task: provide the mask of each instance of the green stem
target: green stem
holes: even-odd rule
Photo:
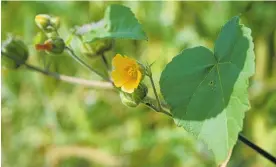
[[[109,65],[107,60],[103,52],[101,55],[101,59],[102,58],[104,64],[105,64],[107,71],[109,71]]]
[[[98,89],[102,89],[113,90],[114,88],[112,83],[103,81],[98,81],[88,80],[80,78],[64,75],[46,70],[29,64],[24,61],[20,60],[13,56],[7,55],[2,52],[1,51],[2,55],[14,60],[16,63],[16,64],[24,66],[28,69],[45,75],[56,79],[59,80],[73,84],[77,84],[81,85]]]
[[[82,65],[86,67],[91,71],[95,73],[101,77],[105,80],[109,82],[111,82],[110,79],[105,76],[99,72],[92,68],[81,59],[77,56],[76,55],[73,50],[68,47],[66,47],[67,50],[70,56],[74,58],[76,60]]]
[[[79,40],[86,51],[87,51],[91,52],[91,48],[85,43],[83,41],[81,36],[80,35],[76,35]]]
[[[162,110],[158,110],[158,108],[157,108],[153,105],[149,103],[146,103],[144,104],[157,112],[163,113],[164,114],[170,117],[172,117],[172,114],[168,112],[161,109]]]
[[[152,75],[148,75],[150,79],[151,84],[153,88],[154,93],[157,101],[159,111],[160,113],[162,109],[160,101],[157,93],[155,85],[153,80]]]
[[[165,110],[161,107],[161,110],[157,107],[154,105],[156,104],[155,100],[149,97],[145,97],[143,101],[143,105],[144,104],[153,110],[157,112],[159,112],[165,114],[170,117],[172,117],[172,114]]]

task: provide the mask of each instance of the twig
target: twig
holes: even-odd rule
[[[5,56],[16,61],[16,64],[20,65],[24,65],[27,69],[35,71],[51,77],[55,78],[55,79],[64,81],[70,83],[82,85],[96,88],[107,89],[113,89],[113,87],[112,83],[101,81],[93,81],[79,78],[63,75],[45,70],[38,67],[36,67],[18,59],[14,56],[10,56],[5,54],[2,52],[1,51],[2,55],[0,56]]]
[[[113,85],[111,83],[103,81],[93,81],[79,78],[63,75],[61,75],[57,73],[47,71],[34,66],[30,65],[26,63],[24,63],[25,67],[26,67],[31,70],[39,72],[43,74],[54,78],[60,80],[70,83],[84,85],[82,86],[87,86],[96,88],[107,89],[113,89]]]

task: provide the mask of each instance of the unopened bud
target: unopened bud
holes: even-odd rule
[[[8,68],[14,68],[18,67],[22,64],[28,59],[28,55],[29,55],[27,46],[19,39],[9,36],[7,40],[3,42],[1,50],[2,54],[1,58],[3,61],[3,63],[2,64],[6,66]]]
[[[140,83],[137,89],[136,88],[132,94],[133,99],[136,103],[140,103],[147,95],[148,91],[148,89],[146,85],[142,83]]]
[[[59,28],[60,24],[60,20],[59,17],[53,17],[49,15],[45,14],[38,14],[40,15],[36,15],[35,20],[36,23],[38,27],[47,33],[55,31]]]
[[[39,28],[43,30],[47,30],[48,26],[50,26],[50,22],[51,16],[50,16],[46,14],[38,14],[40,15],[36,15],[35,20],[36,23]]]
[[[132,95],[124,92],[120,92],[120,94],[121,102],[125,105],[129,107],[134,107],[138,106],[139,103],[137,103],[133,100]]]
[[[50,52],[57,54],[61,54],[64,50],[65,48],[65,44],[63,39],[61,38],[52,38],[54,39],[50,39],[50,40],[52,44],[52,50]]]
[[[81,52],[88,57],[92,58],[97,56],[101,56],[104,53],[112,49],[113,41],[112,39],[105,39],[103,40],[99,40],[95,42],[89,43],[83,43],[85,44],[83,45],[87,45],[89,49],[88,50],[86,46],[85,46],[84,50],[86,50]]]
[[[36,50],[42,50],[50,52],[56,54],[60,54],[64,51],[65,47],[65,43],[64,43],[63,39],[62,39],[58,37],[59,38],[52,38],[44,42],[44,44],[36,44]]]
[[[148,90],[146,86],[142,83],[140,83],[137,89],[134,90],[134,92],[130,94],[125,92],[120,92],[120,97],[123,104],[130,107],[134,107],[138,106],[141,101],[147,96]]]
[[[112,39],[104,39],[106,40],[102,40],[95,42],[91,43],[90,45],[94,52],[98,55],[100,55],[105,52],[111,49],[112,47],[113,42]]]
[[[51,25],[57,30],[60,26],[60,18],[58,17],[51,17],[50,22]]]

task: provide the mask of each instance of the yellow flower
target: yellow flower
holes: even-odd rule
[[[124,57],[119,54],[116,54],[112,61],[112,64],[115,69],[112,71],[111,75],[113,80],[116,87],[121,87],[122,91],[129,93],[133,93],[134,91],[138,86],[142,78],[142,73],[140,67],[136,61],[137,60],[131,59],[133,58]]]

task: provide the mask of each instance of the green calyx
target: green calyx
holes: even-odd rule
[[[139,69],[142,75],[141,81],[143,81],[143,80],[145,76],[146,74],[147,76],[147,67],[141,63],[137,61],[138,65],[139,65]]]
[[[120,97],[123,104],[129,107],[135,107],[139,105],[139,103],[137,103],[133,100],[132,95],[124,92],[120,92]]]
[[[2,54],[1,58],[2,62],[2,65],[7,68],[18,68],[22,63],[23,65],[28,58],[28,54],[29,55],[27,46],[21,40],[11,36],[9,36],[7,40],[3,42],[1,50]]]
[[[145,84],[141,83],[140,83],[137,89],[135,89],[133,93],[129,94],[131,93],[120,92],[120,97],[123,104],[129,107],[134,107],[138,106],[141,101],[147,96],[148,90],[147,86]]]
[[[52,46],[51,50],[48,51],[55,54],[59,54],[63,53],[63,52],[65,48],[65,43],[63,39],[58,37],[54,38],[52,38],[46,41],[45,43],[51,43],[52,45]]]
[[[105,40],[101,40],[94,42],[88,43],[84,43],[84,45],[87,45],[89,49],[85,49],[87,50],[84,52],[83,53],[89,57],[100,56],[104,54],[106,52],[111,50],[113,46],[113,42],[115,42],[111,39],[103,39]]]

